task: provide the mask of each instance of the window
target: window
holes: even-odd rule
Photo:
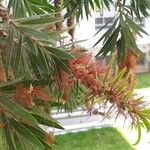
[[[108,17],[103,19],[106,21],[104,21],[106,24],[108,21],[110,25],[111,24],[113,23],[113,18],[112,17]]]
[[[145,60],[146,56],[146,54],[144,52],[144,55],[139,62],[139,66],[140,65],[144,66],[146,62],[146,58]]]
[[[113,22],[113,17],[96,17],[95,20],[95,29],[98,30],[102,27],[107,23],[108,23],[106,27],[107,28],[111,26],[112,26]],[[143,18],[142,16],[140,21],[139,19],[135,17],[134,19],[133,17],[134,22],[141,26],[144,26],[144,20],[145,22],[144,16]]]
[[[102,17],[101,18],[95,18],[95,29],[99,29],[102,27],[107,23],[109,24],[107,25],[107,28],[110,27],[113,24],[113,18],[112,17],[106,17],[106,18]],[[109,22],[109,23],[108,23]]]
[[[103,24],[103,18],[96,18],[95,20],[95,24]]]

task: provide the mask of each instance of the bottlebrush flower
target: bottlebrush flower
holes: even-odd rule
[[[134,85],[129,85],[127,79],[121,78],[123,79],[118,80],[118,83],[115,83],[115,86],[112,86],[112,83],[108,84],[108,88],[106,88],[105,92],[106,98],[107,96],[105,103],[106,106],[109,106],[110,103],[111,105],[108,110],[110,111],[108,112],[115,112],[117,113],[116,118],[120,115],[124,116],[125,120],[128,118],[130,118],[132,122],[132,124],[136,124],[138,118],[140,113],[146,106],[147,105],[145,101],[143,101],[143,97],[137,98],[135,98],[134,90],[133,89]],[[119,83],[121,84],[118,84]],[[111,88],[112,87],[114,88]]]
[[[18,86],[17,86],[14,92],[14,101],[20,104],[24,105],[29,108],[32,108],[34,105],[32,94],[30,88],[26,88],[21,85],[20,85]]]
[[[68,29],[69,27],[73,27],[72,28],[68,30],[68,33],[71,37],[73,42],[74,39],[75,29],[76,28],[72,26],[75,24],[75,17],[76,16],[72,15],[67,19],[67,25]]]
[[[103,83],[101,79],[98,78],[102,76],[103,76],[104,72],[106,71],[106,67],[103,66],[105,65],[101,65],[100,62],[96,61],[90,54],[83,54],[83,55],[75,59],[71,60],[70,59],[69,66],[73,76],[74,77],[80,81],[83,85],[92,90],[94,96],[97,96],[101,94],[101,90],[103,86]]]
[[[54,132],[48,132],[50,133],[46,134],[46,140],[49,144],[54,145],[55,139],[55,137]]]
[[[81,84],[82,84],[89,89],[91,89],[92,92],[94,96],[99,96],[101,95],[101,91],[103,87],[103,83],[102,79],[101,79],[104,74],[106,70],[106,67],[100,63],[101,62],[95,60],[91,55],[92,54],[85,53],[83,54],[79,53],[78,57],[74,59],[68,61],[68,67],[70,68],[71,74],[72,75],[68,75],[65,71],[61,70],[60,69],[61,79],[57,76],[54,77],[54,78],[57,82],[58,86],[62,88],[60,89],[63,89],[63,94],[62,98],[66,101],[68,99],[69,93],[71,88],[77,80],[79,80]],[[76,53],[78,52],[72,51]]]
[[[37,87],[33,87],[32,92],[31,90],[31,94],[36,96],[45,101],[49,101],[50,99],[49,95],[41,88]]]
[[[58,18],[63,18],[61,14],[61,12],[62,8],[61,10],[62,4],[62,0],[54,0],[55,10],[55,17]],[[58,29],[58,31],[63,29],[63,23],[64,22],[60,21],[55,23],[56,29],[57,31]]]
[[[6,73],[5,69],[1,66],[0,67],[0,82],[2,82],[6,81]]]
[[[17,86],[14,92],[14,101],[20,104],[24,105],[29,108],[31,108],[35,105],[33,101],[33,97],[36,96],[38,96],[41,100],[48,101],[50,100],[50,98],[48,94],[41,88],[37,87],[31,87],[33,86],[27,87],[25,87],[21,85],[20,85],[18,86]]]
[[[65,101],[67,101],[71,87],[73,86],[74,82],[72,78],[72,77],[69,76],[65,71],[61,70],[60,72],[61,76],[61,80],[57,78],[56,78],[60,87],[63,89],[63,94],[62,99]]]
[[[127,68],[127,71],[132,70],[134,72],[135,72],[138,62],[138,56],[133,53],[132,50],[128,49],[126,49],[126,58],[119,63],[119,69],[122,70],[122,69]]]

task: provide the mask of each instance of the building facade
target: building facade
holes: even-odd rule
[[[106,11],[108,10],[101,12],[102,11],[98,11],[94,13],[93,12],[87,21],[86,17],[81,21],[76,30],[76,35],[77,39],[75,40],[79,41],[82,40],[86,40],[85,42],[81,42],[79,45],[86,48],[94,55],[96,55],[102,46],[102,43],[100,43],[95,47],[93,49],[93,46],[96,42],[104,33],[113,23],[113,18],[116,14],[115,8],[113,6],[110,10],[112,11]],[[143,35],[143,38],[137,37],[137,44],[139,48],[144,54],[144,56],[140,61],[137,68],[137,72],[149,72],[150,70],[150,37],[146,35]],[[134,21],[142,27],[143,27],[148,34],[150,34],[150,19],[145,19],[143,16],[141,19],[141,23],[137,18],[134,18]],[[99,33],[95,36],[94,36],[97,31],[102,27],[107,23],[108,23],[106,27]]]

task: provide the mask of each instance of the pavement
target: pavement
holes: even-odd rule
[[[129,142],[129,143],[133,144],[136,141],[137,137],[137,132],[134,130],[129,129],[128,123],[125,124],[125,127],[123,118],[118,119],[118,120],[119,121],[115,122],[113,117],[109,119],[107,119],[102,122],[102,117],[99,115],[90,115],[85,111],[81,110],[81,108],[79,108],[79,109],[72,113],[67,113],[63,112],[59,114],[55,113],[51,116],[53,117],[57,120],[58,120],[61,125],[65,128],[65,130],[61,130],[55,129],[55,134],[64,134],[69,132],[73,132],[84,131],[93,128],[99,128],[108,126],[112,126],[117,128]],[[147,133],[143,128],[142,133],[142,137],[140,142],[138,145],[134,146],[136,150],[150,150],[150,133]],[[150,102],[150,88],[146,88],[144,89],[139,89],[135,90],[135,93],[139,96],[144,96],[144,100]],[[44,127],[45,130],[50,131],[54,129],[48,127]]]

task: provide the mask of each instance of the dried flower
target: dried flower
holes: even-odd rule
[[[103,83],[101,79],[99,79],[104,73],[106,69],[106,68],[97,61],[95,59],[94,60],[90,54],[85,54],[75,59],[71,60],[69,63],[70,69],[72,73],[73,77],[74,77],[79,80],[82,84],[93,91],[93,95],[95,96],[99,96],[101,94],[101,90],[103,86]]]
[[[33,90],[32,88],[31,94],[37,96],[41,99],[45,101],[49,101],[50,99],[49,95],[41,88],[37,87],[33,87]]]
[[[132,73],[131,75],[130,73],[130,77],[128,81],[129,81],[129,84],[133,84],[132,83],[135,79],[135,71],[137,67],[138,62],[138,58],[139,59],[137,55],[136,56],[134,52],[133,54],[133,51],[129,49],[126,49],[126,57],[124,61],[123,59],[120,63],[119,61],[119,69],[122,70],[125,68],[127,68],[127,74],[130,70]]]
[[[66,101],[68,98],[69,93],[71,88],[77,80],[79,80],[81,84],[90,89],[91,89],[92,92],[94,96],[99,96],[101,95],[101,91],[103,87],[103,83],[101,79],[101,78],[106,70],[106,66],[105,68],[101,63],[97,61],[89,54],[85,53],[86,54],[80,55],[76,58],[68,61],[68,65],[70,69],[71,73],[71,75],[68,75],[65,71],[61,70],[60,72],[61,76],[61,79],[58,79],[60,78],[56,76],[54,77],[57,82],[57,83],[63,90],[63,96],[62,98]]]
[[[2,19],[2,21],[8,21],[9,17],[9,15],[7,9],[2,5],[0,5],[0,16]]]
[[[49,144],[53,145],[55,141],[55,139],[54,132],[49,132],[46,136],[46,140]]]
[[[0,82],[2,82],[6,81],[6,72],[4,68],[5,67],[0,66]]]
[[[60,75],[61,73],[61,79],[62,77],[61,81],[59,80],[58,79],[59,85],[63,90],[63,94],[62,99],[65,101],[67,101],[71,87],[73,86],[74,82],[71,76],[70,78],[69,76],[65,71],[61,70]]]
[[[58,18],[62,18],[61,12],[62,8],[61,10],[62,4],[62,0],[54,0],[55,8],[55,14],[56,12],[55,16]],[[55,22],[56,30],[62,30],[63,28],[63,23],[64,22],[60,21],[56,23]]]
[[[74,15],[71,15],[67,20],[67,24],[68,28],[71,27],[72,27],[72,28],[68,30],[68,32],[72,39],[73,42],[74,39],[75,29],[76,28],[72,26],[75,24],[75,19]]]
[[[17,86],[14,92],[14,101],[20,104],[24,105],[29,108],[32,108],[34,106],[33,99],[30,88],[26,88],[21,85],[20,85],[18,86]]]
[[[41,100],[48,101],[50,100],[50,98],[48,94],[42,89],[37,87],[31,87],[33,86],[27,87],[25,87],[21,85],[17,86],[14,92],[14,101],[20,104],[24,105],[29,108],[31,109],[34,105],[33,98],[33,96],[38,96]]]

